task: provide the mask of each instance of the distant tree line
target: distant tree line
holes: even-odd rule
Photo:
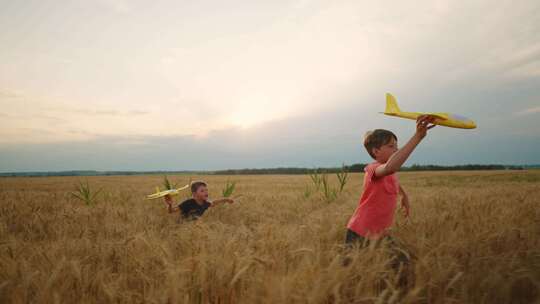
[[[37,177],[42,176],[99,176],[122,175],[156,175],[173,174],[194,175],[199,174],[222,175],[253,175],[276,174],[285,174],[289,175],[300,174],[307,174],[315,172],[326,173],[336,173],[341,172],[342,167],[312,168],[286,167],[278,167],[280,168],[238,169],[233,169],[213,171],[102,171],[82,170],[60,171],[32,172],[16,172],[0,173],[0,177],[29,177],[33,176]],[[431,165],[422,165],[414,164],[409,167],[402,167],[400,171],[441,171],[464,170],[468,171],[475,170],[519,170],[540,168],[539,165],[518,166],[512,165],[505,165],[489,164],[487,165],[473,164],[449,166]],[[347,172],[363,172],[366,164],[360,163],[344,166]]]
[[[422,165],[414,164],[409,167],[402,168],[402,171],[438,171],[461,170],[523,170],[524,168],[523,166],[503,165],[490,164],[486,165],[473,164],[461,165],[449,166],[427,165]]]
[[[253,175],[262,174],[308,174],[314,172],[336,173],[341,171],[343,167],[317,168],[280,167],[282,168],[245,169],[234,169],[215,171],[212,174],[221,175],[237,175],[244,174],[248,175],[253,174]],[[470,171],[471,170],[524,170],[523,166],[501,165],[492,164],[488,165],[471,164],[465,165],[446,166],[432,165],[421,165],[415,164],[409,167],[402,167],[400,171],[441,171],[464,170]],[[356,164],[350,165],[344,165],[347,172],[364,172],[364,169],[367,164],[360,163]]]

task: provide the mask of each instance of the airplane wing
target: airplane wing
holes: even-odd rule
[[[156,193],[149,195],[147,195],[146,199],[155,199],[163,197],[167,195],[177,195],[179,191],[175,189],[170,189],[172,190],[167,190]]]
[[[449,118],[448,114],[444,113],[431,113],[427,112],[429,113],[420,113],[423,115],[428,115],[441,120],[448,120]]]
[[[173,189],[161,191],[157,190],[156,193],[152,194],[146,196],[147,199],[152,200],[150,199],[155,199],[163,197],[167,195],[178,195],[180,192],[181,191],[186,189],[189,188],[189,185],[187,185],[177,189]]]

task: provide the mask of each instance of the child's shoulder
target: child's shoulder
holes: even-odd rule
[[[365,172],[365,177],[367,180],[367,182],[377,183],[384,180],[394,179],[395,178],[395,174],[388,175],[380,177],[376,177],[375,170],[380,166],[385,164],[383,163],[378,162],[374,162],[365,166],[364,170]]]
[[[373,162],[368,164],[364,167],[364,171],[366,172],[373,171],[378,167],[382,165],[383,165],[383,164],[376,161],[377,162]]]

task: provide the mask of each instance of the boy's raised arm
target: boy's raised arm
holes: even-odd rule
[[[416,127],[416,132],[408,142],[400,149],[393,154],[385,164],[380,166],[376,168],[375,173],[375,177],[381,177],[389,175],[394,173],[398,171],[416,147],[422,140],[426,135],[428,130],[434,127],[436,125],[428,125],[434,121],[434,118],[428,115],[423,115],[418,117]]]

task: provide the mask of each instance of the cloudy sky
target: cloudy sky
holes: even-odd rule
[[[80,1],[5,1],[0,12],[0,172],[85,169],[106,170],[166,170],[293,166],[329,166],[371,161],[362,146],[362,135],[371,128],[393,129],[402,145],[414,132],[414,122],[377,114],[384,109],[386,92],[393,92],[403,110],[448,112],[462,114],[476,121],[478,129],[463,130],[440,127],[434,129],[406,164],[438,164],[491,163],[516,164],[540,163],[540,1],[453,1],[420,1],[398,4],[394,1],[137,1],[117,0]]]

